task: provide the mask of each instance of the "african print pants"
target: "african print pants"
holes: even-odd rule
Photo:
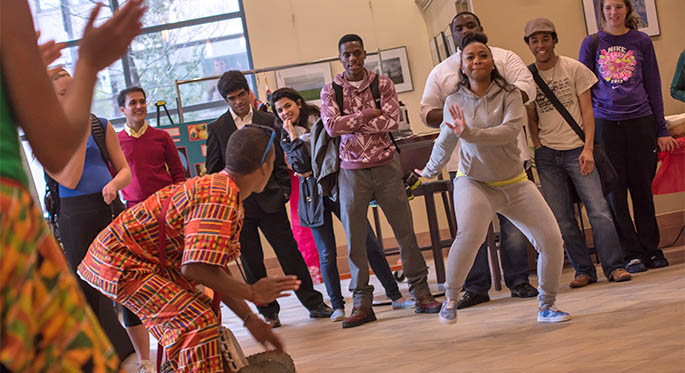
[[[116,300],[133,312],[140,318],[145,326],[164,346],[166,356],[176,371],[181,372],[223,372],[219,339],[219,320],[212,308],[212,300],[207,296],[193,289],[174,270],[167,270],[168,277],[158,273],[136,274],[128,278],[122,278],[119,283],[119,294]]]
[[[73,274],[69,268],[62,252],[44,221],[40,210],[25,187],[13,180],[0,177],[0,363],[10,370],[16,372],[117,372],[119,365],[118,358],[92,311],[88,306]]]

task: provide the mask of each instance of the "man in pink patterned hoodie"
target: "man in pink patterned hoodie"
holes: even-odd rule
[[[389,133],[398,129],[399,103],[392,80],[384,76],[377,76],[378,89],[380,93],[380,110],[376,105],[370,88],[377,75],[364,68],[365,52],[362,39],[357,35],[349,34],[342,37],[338,43],[339,57],[345,71],[335,77],[334,83],[326,85],[321,92],[321,115],[325,128],[331,137],[340,137],[339,155],[341,160],[338,183],[342,220],[347,236],[350,269],[351,273],[350,290],[353,294],[354,304],[352,314],[343,321],[343,328],[355,327],[377,319],[372,309],[373,287],[368,284],[369,272],[365,244],[367,231],[366,220],[369,202],[375,198],[383,210],[398,242],[404,271],[410,285],[410,291],[416,300],[416,313],[438,313],[441,305],[432,298],[427,282],[428,269],[416,241],[410,209],[402,181],[402,169]],[[342,86],[343,108],[338,107],[334,85]]]

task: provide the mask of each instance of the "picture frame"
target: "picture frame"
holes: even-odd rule
[[[639,15],[642,20],[642,24],[639,30],[650,36],[655,36],[660,35],[660,29],[656,9],[655,0],[632,0],[632,4],[635,12]],[[602,16],[598,8],[599,4],[599,0],[582,0],[586,28],[588,35],[596,33],[598,31],[601,24]]]
[[[434,36],[433,39],[435,46],[438,58],[438,61],[441,62],[446,58],[444,51],[444,41],[439,33],[438,35]]]
[[[321,106],[320,93],[321,89],[327,84],[332,82],[333,80],[330,64],[326,61],[321,63],[295,67],[276,71],[276,79],[278,88],[289,87],[298,91],[308,103]]]
[[[435,40],[435,38],[432,38],[429,40],[429,44],[433,66],[435,66],[440,63],[440,58],[437,51],[437,46]]]
[[[381,51],[381,56],[383,63],[383,75],[388,77],[394,82],[396,93],[408,92],[413,90],[413,83],[406,47],[400,47]],[[365,66],[368,70],[378,73],[378,55],[371,55],[366,57]]]
[[[450,56],[455,53],[456,53],[457,49],[450,29],[450,25],[448,25],[443,32],[443,33],[445,40],[445,44],[447,48],[448,56]]]

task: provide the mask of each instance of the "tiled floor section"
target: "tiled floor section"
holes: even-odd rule
[[[635,275],[633,281],[622,283],[607,283],[606,279],[582,289],[571,289],[566,286],[573,276],[571,268],[565,268],[557,304],[563,310],[572,313],[573,321],[559,324],[541,324],[536,322],[536,300],[510,298],[508,290],[489,293],[493,301],[458,312],[458,324],[449,327],[438,322],[437,315],[414,314],[413,310],[392,311],[389,306],[374,307],[378,321],[355,328],[342,330],[340,323],[333,323],[328,320],[312,320],[294,296],[281,300],[281,319],[283,326],[276,331],[285,340],[287,351],[293,356],[299,372],[529,372],[685,372],[685,264],[676,265]],[[248,333],[239,320],[229,311],[224,309],[224,324],[233,330],[247,354],[261,352],[262,348]],[[378,301],[383,299],[383,291],[376,279],[372,276]],[[351,299],[346,291],[348,314],[351,309]],[[317,289],[325,294],[324,285],[317,285]],[[400,288],[406,293],[407,284],[403,283]],[[531,282],[536,286],[536,278],[531,275]]]

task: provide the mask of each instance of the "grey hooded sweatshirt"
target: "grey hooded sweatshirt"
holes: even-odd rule
[[[462,173],[475,180],[487,183],[504,181],[514,178],[524,172],[517,143],[517,137],[523,125],[523,105],[521,96],[518,90],[513,87],[510,92],[492,82],[482,97],[478,97],[463,85],[458,91],[448,96],[445,103],[440,135],[435,143],[423,176],[428,178],[435,177],[447,163],[460,137],[461,143],[459,153],[459,169]],[[463,110],[466,129],[457,137],[444,121],[452,122],[452,117],[449,111],[449,107],[456,104]]]

